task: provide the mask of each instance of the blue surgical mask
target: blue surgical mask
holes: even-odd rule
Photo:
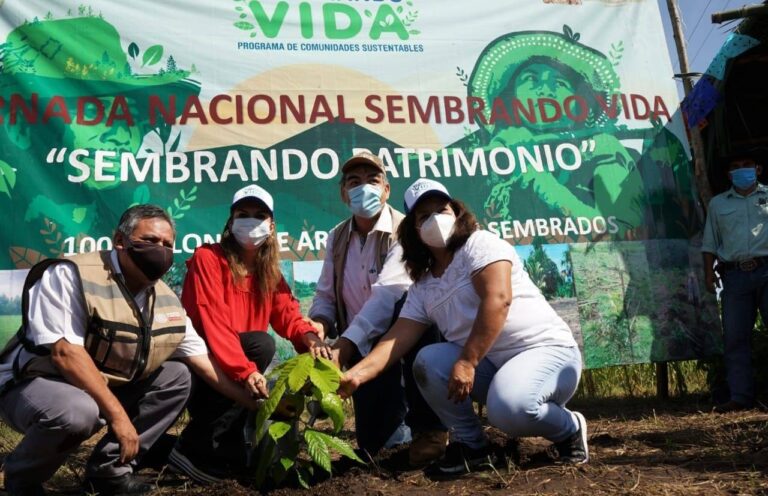
[[[744,190],[748,189],[754,185],[757,181],[756,170],[754,167],[749,167],[745,168],[741,168],[730,171],[730,175],[733,186],[739,189]]]
[[[381,197],[383,192],[382,188],[369,184],[365,184],[349,189],[347,193],[350,201],[349,206],[350,210],[354,215],[366,218],[371,218],[377,215],[380,211],[383,205],[381,201]]]

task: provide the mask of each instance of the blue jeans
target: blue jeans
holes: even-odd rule
[[[453,366],[461,353],[463,347],[452,342],[429,345],[420,351],[414,364],[414,376],[424,398],[450,432],[451,441],[462,442],[474,448],[482,447],[487,443],[480,420],[474,411],[471,399],[486,404],[489,423],[512,437],[540,436],[555,442],[563,441],[578,430],[578,423],[565,405],[575,392],[579,381],[581,369],[581,357],[577,347],[543,346],[522,352],[507,361],[502,367],[498,368],[486,358],[481,361],[476,368],[471,398],[457,404],[448,399],[448,383]]]
[[[751,341],[758,308],[764,321],[768,320],[768,264],[749,272],[742,271],[737,269],[726,271],[721,275],[723,289],[721,293],[724,340],[724,356],[727,380],[731,399],[744,405],[751,406],[754,400],[754,384],[751,357]]]

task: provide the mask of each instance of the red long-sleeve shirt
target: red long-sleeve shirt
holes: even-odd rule
[[[235,381],[243,381],[253,372],[257,370],[256,364],[247,359],[241,345],[239,333],[253,331],[266,331],[269,323],[280,336],[290,340],[298,352],[307,351],[301,337],[307,332],[315,332],[311,326],[302,320],[298,301],[294,298],[286,281],[282,279],[270,299],[265,299],[253,282],[253,276],[248,276],[240,285],[236,285],[223,251],[219,244],[200,246],[187,262],[188,271],[183,286],[181,301],[196,329],[207,343],[212,354],[226,374]]]

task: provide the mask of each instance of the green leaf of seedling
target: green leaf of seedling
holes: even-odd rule
[[[364,12],[365,16],[370,18],[373,15],[371,11],[367,9],[365,9]]]
[[[180,206],[178,198],[174,198],[173,203],[174,207],[175,206],[177,210],[178,208],[179,210]]]
[[[298,469],[296,472],[297,478],[299,483],[303,488],[307,489],[311,488],[310,487],[306,479],[308,478],[306,473],[304,473],[308,471],[302,469]]]
[[[408,31],[410,33],[408,34],[417,35],[421,33],[420,30],[413,29]]]
[[[322,409],[329,415],[334,425],[334,433],[338,433],[343,428],[345,417],[342,400],[336,393],[324,393],[320,401]]]
[[[284,470],[288,470],[295,465],[295,460],[291,458],[280,458],[280,463]]]
[[[128,47],[128,53],[131,58],[135,59],[138,54],[139,54],[140,50],[138,46],[135,42],[131,42]]]
[[[189,195],[192,195],[196,193],[198,188],[197,186],[193,186],[191,190],[189,191]]]
[[[359,462],[359,463],[366,464],[363,460],[359,458],[350,445],[344,441],[340,439],[321,432],[317,432],[318,436],[322,441],[326,448],[337,452],[342,455]]]
[[[256,416],[255,425],[258,442],[262,439],[266,430],[264,427],[264,423],[274,411],[285,392],[287,387],[286,381],[282,379],[278,379],[271,391],[269,393],[269,398],[263,403]]]
[[[195,201],[198,198],[195,196],[189,196],[185,199],[190,202],[190,203]]]
[[[297,392],[301,390],[306,382],[314,365],[314,358],[309,353],[305,353],[296,357],[296,364],[295,366],[288,376],[288,386],[292,392]]]
[[[148,65],[152,65],[156,64],[161,60],[163,53],[163,47],[160,45],[153,45],[148,48],[145,52],[142,58],[142,66]]]
[[[10,199],[11,195],[10,191],[14,188],[16,180],[16,172],[14,168],[4,161],[0,159],[0,193],[5,193]]]
[[[179,193],[179,196],[183,199],[181,200],[186,200],[186,194],[184,190],[185,189],[181,189]]]
[[[306,429],[304,432],[304,437],[307,442],[307,450],[314,463],[323,468],[326,472],[331,473],[331,458],[330,453],[323,439],[323,435],[321,432],[310,429]]]
[[[239,21],[234,23],[234,26],[242,30],[249,30],[254,29],[255,26],[249,22],[245,21]]]
[[[181,211],[187,211],[191,209],[191,206],[189,205],[182,205],[180,208]]]
[[[314,385],[324,393],[329,393],[333,392],[335,393],[339,386],[339,377],[333,369],[319,362],[310,371],[309,378],[313,385]]]
[[[396,12],[399,14],[403,12],[404,9],[403,9],[402,5],[401,5],[396,8]]]
[[[269,426],[268,432],[271,438],[276,441],[285,435],[291,429],[291,425],[289,423],[278,421]]]

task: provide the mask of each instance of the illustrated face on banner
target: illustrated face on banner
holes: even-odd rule
[[[139,151],[145,133],[145,125],[131,125],[121,120],[115,121],[109,126],[104,118],[98,120],[98,111],[96,105],[84,106],[84,122],[97,122],[93,124],[82,124],[75,121],[65,125],[61,145],[71,150],[79,149],[88,151],[88,155],[81,160],[92,171],[89,177],[83,184],[87,187],[97,189],[105,189],[113,187],[119,183],[119,161],[122,153],[135,153]],[[100,150],[114,152],[114,156],[106,161],[115,165],[104,168],[104,173],[116,177],[111,181],[96,181],[93,171],[95,153]],[[102,108],[112,109],[116,97],[107,96],[97,98]],[[139,116],[138,108],[134,99],[130,97],[126,98],[131,115]],[[73,108],[77,104],[73,102]]]
[[[567,98],[574,95],[574,84],[557,68],[544,63],[532,63],[522,69],[513,82],[514,92],[518,99],[525,101],[529,99],[536,101],[543,98],[553,99],[558,102],[565,102]],[[559,118],[550,122],[537,121],[530,126],[540,130],[561,127],[568,122],[564,112]]]

